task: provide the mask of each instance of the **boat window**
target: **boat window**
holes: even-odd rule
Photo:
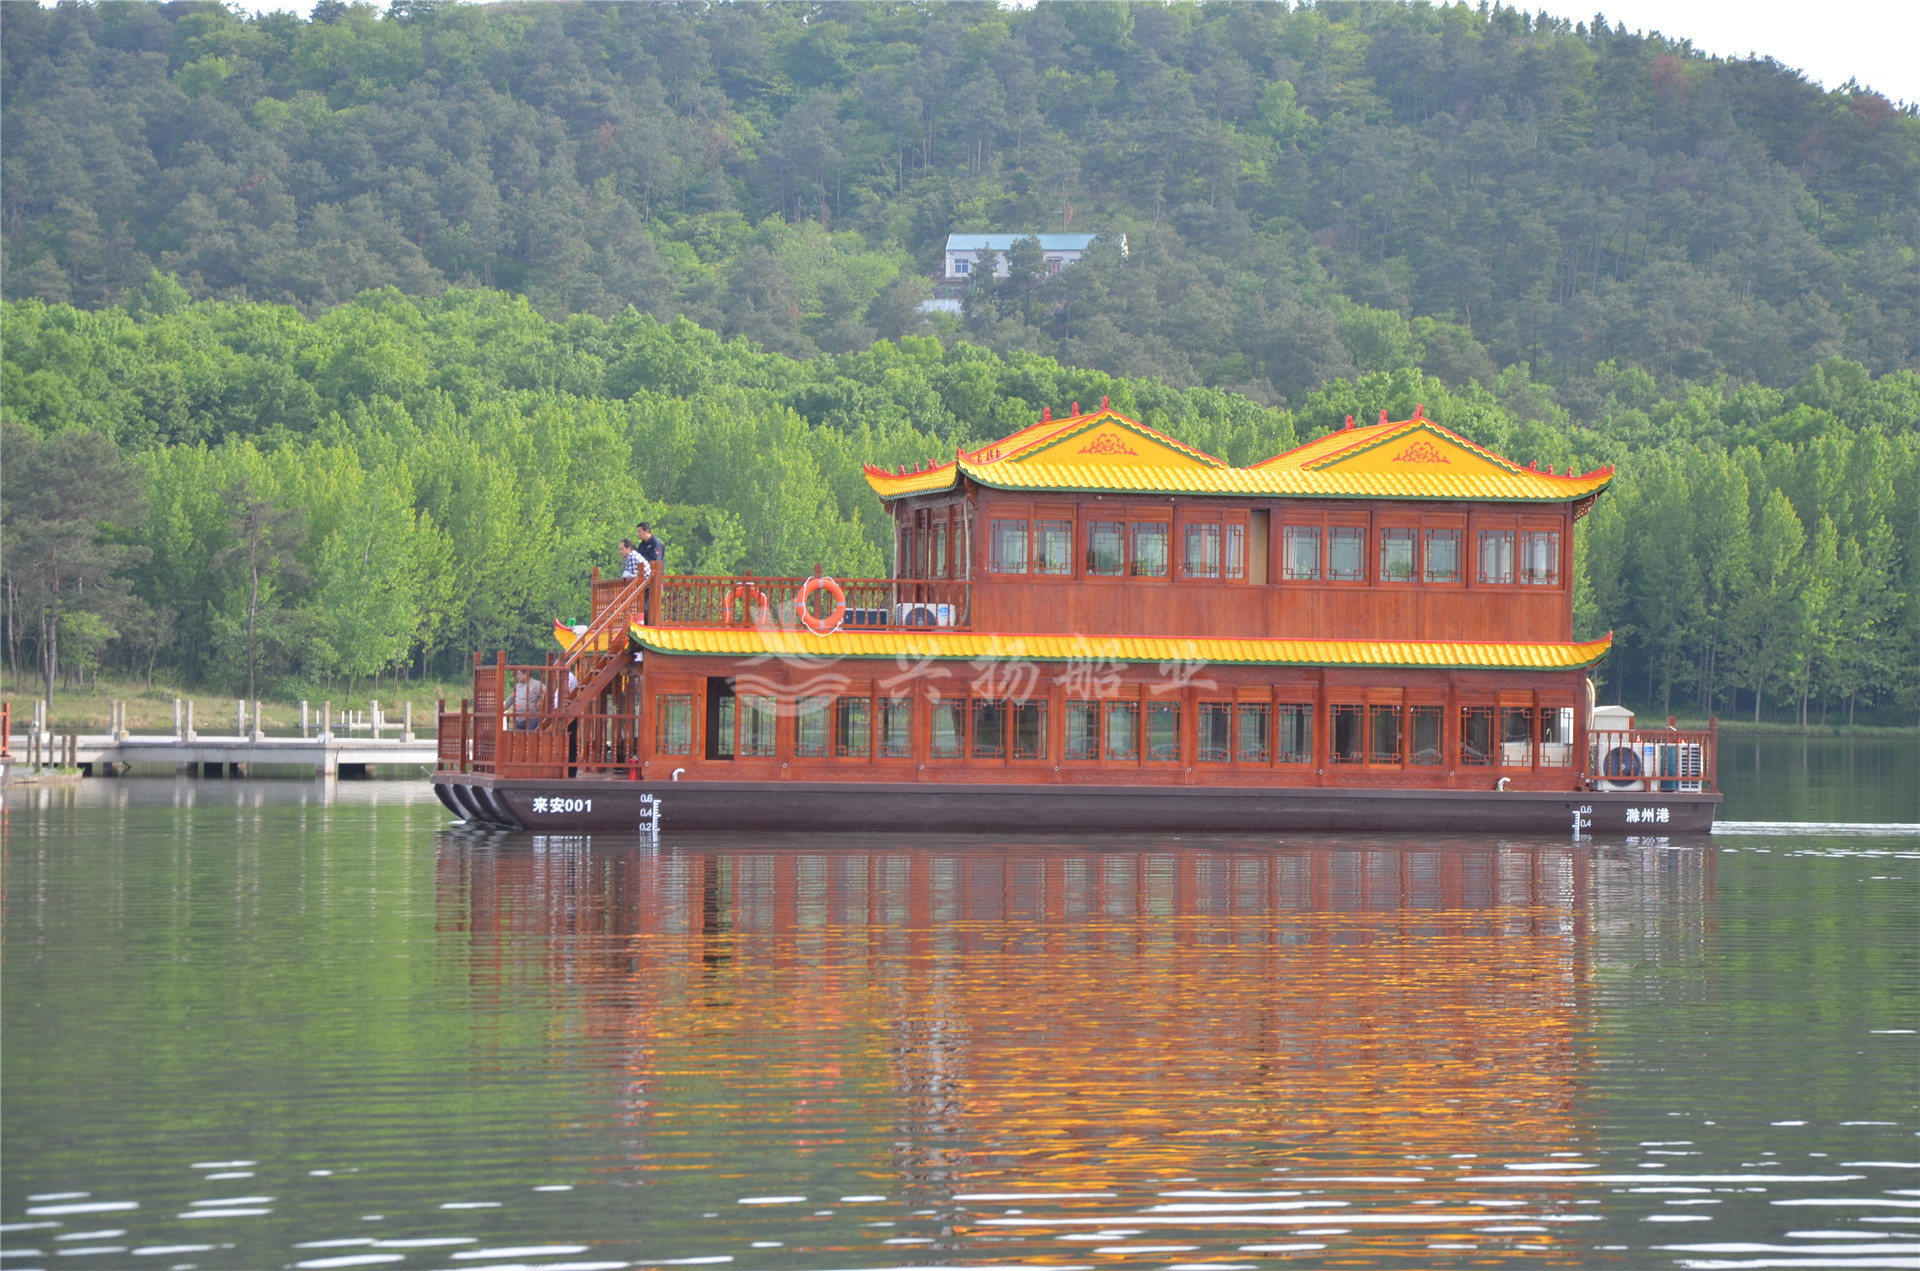
[[[1424,580],[1429,583],[1456,583],[1461,581],[1460,566],[1460,549],[1461,531],[1457,529],[1427,529],[1425,537],[1425,561]]]
[[[945,521],[935,523],[932,532],[930,577],[940,578],[948,575],[948,555],[949,527]]]
[[[1238,706],[1236,714],[1236,730],[1235,761],[1244,764],[1267,764],[1271,753],[1270,710],[1266,703],[1243,703]]]
[[[1184,577],[1214,579],[1221,577],[1221,526],[1214,524],[1187,524],[1183,529],[1182,573]]]
[[[1014,702],[1011,708],[1013,719],[1013,757],[1017,759],[1045,759],[1047,755],[1047,707],[1045,701],[1029,700]]]
[[[1515,566],[1514,556],[1515,534],[1513,530],[1484,530],[1479,533],[1478,582],[1485,584],[1510,584],[1514,582]]]
[[[996,519],[991,520],[989,571],[995,573],[1026,574],[1029,548],[1027,519]]]
[[[1134,522],[1130,524],[1131,538],[1131,549],[1129,561],[1129,573],[1136,577],[1167,577],[1169,565],[1168,546],[1169,526],[1162,522]]]
[[[1229,580],[1243,580],[1246,576],[1246,527],[1235,523],[1222,526],[1222,577]]]
[[[829,753],[829,711],[833,699],[823,696],[809,696],[796,698],[796,722],[794,755],[805,757],[823,757]]]
[[[975,699],[972,704],[972,758],[977,759],[1004,759],[1006,755],[1006,702],[998,700]]]
[[[1227,763],[1230,756],[1230,733],[1233,711],[1233,704],[1225,702],[1200,702],[1198,706],[1196,748],[1196,761],[1203,763]]]
[[[1490,706],[1466,706],[1461,709],[1460,760],[1461,765],[1482,766],[1494,764],[1494,708]]]
[[[871,754],[871,703],[865,696],[842,696],[835,699],[833,722],[833,749],[836,757],[865,758]]]
[[[1125,527],[1123,522],[1107,521],[1093,521],[1088,523],[1087,538],[1087,574],[1094,576],[1117,576],[1123,573]]]
[[[656,717],[655,753],[663,755],[691,755],[693,748],[693,694],[656,694]]]
[[[1442,724],[1442,707],[1437,705],[1415,705],[1408,708],[1408,724],[1411,745],[1410,764],[1417,766],[1435,766],[1441,764]]]
[[[1070,701],[1066,703],[1065,737],[1066,759],[1071,760],[1094,760],[1100,757],[1100,703],[1092,701]]]
[[[1366,531],[1364,527],[1352,526],[1335,526],[1329,528],[1327,577],[1331,581],[1365,581]]]
[[[775,755],[775,732],[777,717],[777,699],[772,696],[743,696],[736,697],[736,755],[743,757],[765,757]]]
[[[1147,704],[1146,735],[1146,759],[1151,762],[1178,762],[1180,758],[1180,723],[1178,702],[1151,702]]]
[[[1559,586],[1560,534],[1556,531],[1523,531],[1520,536],[1521,546],[1521,565],[1520,582],[1526,585]]]
[[[1332,731],[1332,744],[1331,761],[1337,764],[1348,763],[1360,763],[1364,761],[1365,708],[1358,704],[1335,704],[1330,707]]]
[[[1282,763],[1311,763],[1313,759],[1313,706],[1305,703],[1279,704],[1275,709],[1277,760]]]
[[[1380,538],[1379,581],[1392,583],[1411,582],[1415,579],[1415,547],[1416,531],[1409,528],[1386,528],[1381,531]]]
[[[1287,525],[1283,527],[1282,575],[1285,580],[1317,580],[1320,576],[1320,529],[1316,526]]]
[[[1502,706],[1499,710],[1500,740],[1500,766],[1531,767],[1532,761],[1533,711],[1531,707]]]
[[[878,739],[880,756],[886,758],[910,758],[912,754],[912,698],[882,698],[879,703]]]
[[[1134,702],[1108,702],[1104,705],[1104,756],[1108,761],[1125,762],[1137,762],[1139,758],[1139,705]]]
[[[932,728],[930,755],[934,758],[964,758],[965,728],[965,703],[960,700],[943,700],[932,704]]]
[[[1565,767],[1572,765],[1573,707],[1542,707],[1539,712],[1538,763],[1544,767]]]
[[[1368,709],[1368,762],[1377,765],[1400,765],[1402,757],[1402,727],[1401,708],[1398,703],[1374,703]]]
[[[1037,574],[1067,575],[1072,572],[1071,557],[1072,521],[1041,520],[1035,522],[1033,542],[1033,572]]]

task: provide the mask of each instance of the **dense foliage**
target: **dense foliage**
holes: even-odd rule
[[[200,681],[313,685],[456,666],[473,649],[544,650],[550,619],[580,614],[583,576],[642,515],[660,528],[673,572],[884,573],[891,533],[859,464],[919,464],[1105,395],[1118,408],[1237,463],[1250,463],[1357,416],[1426,414],[1524,462],[1623,467],[1581,530],[1577,610],[1584,630],[1617,630],[1611,690],[1672,710],[1920,706],[1920,374],[1871,375],[1856,363],[1833,359],[1787,388],[1660,386],[1647,373],[1603,366],[1597,423],[1580,425],[1521,376],[1456,389],[1412,366],[1329,383],[1286,411],[1207,387],[1187,389],[919,336],[799,362],[693,325],[639,314],[549,322],[522,299],[494,291],[452,291],[430,300],[379,290],[310,318],[287,306],[189,300],[174,280],[156,275],[123,306],[92,312],[26,300],[0,313],[8,604],[9,663],[81,674],[103,660],[148,673],[159,663]],[[53,526],[39,490],[107,484],[137,462],[139,480]],[[68,545],[58,613],[23,537]]]
[[[1670,379],[1720,375],[1784,387],[1836,354],[1882,374],[1913,365],[1920,324],[1920,118],[1854,85],[1827,93],[1773,62],[1722,62],[1658,37],[1485,6],[1061,3],[1020,10],[965,4],[457,4],[397,0],[389,10],[322,0],[309,20],[187,1],[12,8],[0,33],[0,100],[5,112],[5,295],[96,307],[130,294],[158,265],[200,297],[276,301],[316,312],[381,284],[428,296],[456,284],[525,293],[545,316],[675,315],[801,358],[916,332],[925,275],[950,230],[1076,229],[1127,233],[1131,254],[1108,250],[1055,281],[1022,277],[969,305],[969,339],[1119,374],[1231,387],[1271,404],[1298,403],[1327,379],[1415,364],[1457,386],[1521,362],[1579,418],[1598,418],[1608,360]]]

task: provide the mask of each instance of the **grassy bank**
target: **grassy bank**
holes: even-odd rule
[[[100,733],[108,730],[113,700],[127,702],[127,726],[134,734],[172,734],[175,699],[194,702],[195,729],[202,735],[233,735],[236,727],[236,697],[203,689],[192,690],[157,681],[150,688],[141,680],[117,680],[104,677],[82,689],[55,690],[50,722],[53,733]],[[379,700],[388,720],[397,726],[407,700],[413,703],[415,732],[431,733],[436,700],[443,697],[453,704],[472,691],[470,682],[439,682],[423,680],[404,683],[400,698],[390,696],[392,689],[331,700],[336,722],[344,711],[370,712],[372,700]],[[261,697],[262,728],[268,735],[299,736],[301,717],[301,701]],[[38,680],[8,681],[0,689],[0,698],[12,702],[15,732],[23,730],[41,690]],[[308,700],[312,727],[317,730],[321,699]]]
[[[1872,738],[1877,737],[1912,737],[1920,734],[1920,726],[1909,725],[1905,726],[1831,723],[1824,725],[1812,720],[1805,728],[1796,723],[1731,719],[1722,717],[1719,724],[1722,735],[1762,735]],[[1679,717],[1676,724],[1683,729],[1702,729],[1707,728],[1708,720]],[[1655,715],[1637,715],[1637,723],[1643,727],[1655,726],[1661,721]]]

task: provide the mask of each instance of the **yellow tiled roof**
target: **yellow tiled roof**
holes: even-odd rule
[[[629,629],[634,642],[643,648],[667,654],[876,659],[933,659],[1056,662],[1087,660],[1139,663],[1149,662],[1499,670],[1574,670],[1594,665],[1611,645],[1611,635],[1582,643],[1499,643],[1331,640],[1111,637],[1055,635],[1016,635],[933,630],[843,631],[824,636],[790,628],[655,628],[636,624]]]
[[[1059,421],[1046,420],[971,453],[959,451],[954,461],[915,473],[890,473],[868,466],[866,479],[884,499],[953,489],[962,475],[986,487],[1006,490],[1227,496],[1557,502],[1580,499],[1603,489],[1612,479],[1611,467],[1577,476],[1522,467],[1425,418],[1421,409],[1409,420],[1348,427],[1246,468],[1233,468],[1162,433],[1117,414],[1104,406],[1101,410]]]
[[[1029,465],[982,472],[963,465],[968,476],[991,488],[1016,490],[1196,495],[1499,501],[1563,501],[1579,498],[1605,486],[1612,478],[1609,470],[1583,477],[1564,477],[1532,472],[1507,473],[1482,471],[1350,472],[1279,468],[1227,468],[1172,474],[1160,470],[1136,472],[1048,465]]]
[[[1265,460],[1248,466],[1253,469],[1263,469],[1272,466],[1300,466],[1346,449],[1357,443],[1377,437],[1398,427],[1387,420],[1386,412],[1382,411],[1381,420],[1375,424],[1355,427],[1350,416],[1346,427]]]

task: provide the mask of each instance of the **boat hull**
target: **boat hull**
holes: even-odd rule
[[[550,834],[637,833],[645,795],[657,800],[660,828],[667,832],[817,831],[1110,833],[1119,832],[1225,833],[1372,832],[1674,836],[1709,834],[1722,795],[1702,792],[1631,792],[1453,791],[1381,789],[950,785],[830,782],[656,782],[510,779],[444,772],[432,776],[437,796],[457,817],[470,823]]]

